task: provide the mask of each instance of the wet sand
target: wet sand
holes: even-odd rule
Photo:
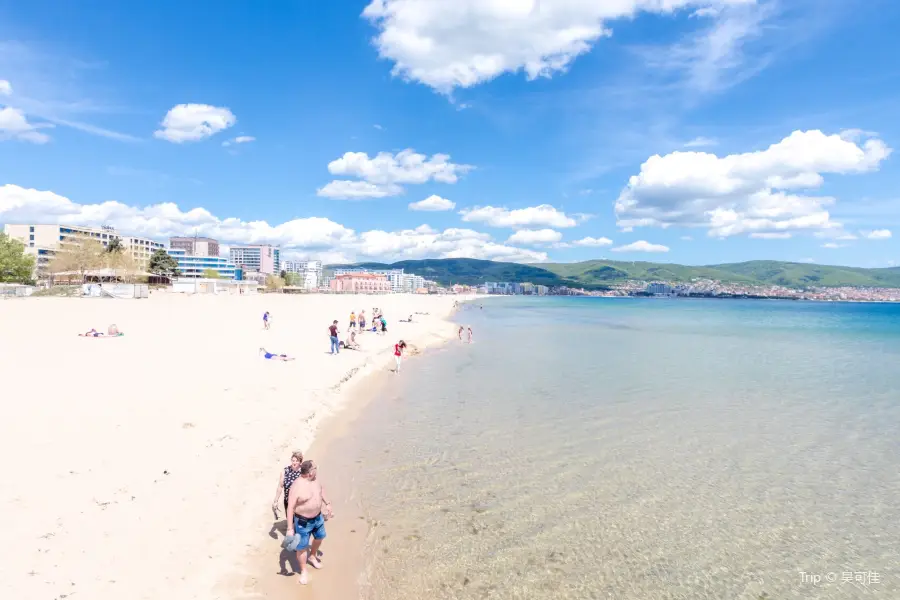
[[[234,586],[241,590],[237,597],[285,600],[301,597],[312,600],[356,600],[367,583],[365,550],[371,537],[378,534],[377,528],[360,504],[355,485],[357,472],[362,467],[354,440],[354,432],[363,413],[370,403],[384,401],[390,394],[397,375],[390,373],[377,373],[367,377],[354,387],[341,413],[324,421],[312,445],[305,455],[317,462],[321,479],[337,516],[326,523],[326,538],[321,548],[323,569],[309,569],[310,583],[304,586],[297,582],[299,570],[294,554],[284,551],[280,546],[285,530],[285,519],[274,522],[271,531],[260,532],[258,544],[248,551],[245,562],[247,574],[235,578]],[[404,366],[409,369],[415,368],[415,362]]]

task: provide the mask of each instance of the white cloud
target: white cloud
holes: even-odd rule
[[[256,138],[252,136],[238,136],[234,138],[223,142],[221,145],[227,147],[233,145],[248,143],[256,141]]]
[[[379,124],[374,124],[373,127],[378,130],[384,130],[384,127]]]
[[[491,241],[491,236],[468,229],[448,229],[442,232],[436,231],[425,225],[415,229],[395,232],[377,231],[369,231],[361,234],[355,248],[359,256],[389,260],[398,260],[428,258],[471,258],[495,260],[510,262],[542,262],[547,260],[547,254],[515,247]]]
[[[399,195],[404,191],[400,184],[422,184],[432,181],[451,184],[456,183],[460,176],[470,171],[473,166],[452,163],[448,154],[435,154],[430,157],[417,153],[411,149],[406,149],[395,155],[389,152],[382,152],[371,158],[364,152],[347,152],[340,158],[328,163],[328,171],[334,175],[360,178],[360,182],[336,180],[320,189],[319,195],[331,197],[346,197],[344,196],[330,196],[322,191],[328,191],[334,186],[342,190],[347,184],[358,183],[356,190],[368,190],[370,194],[348,197],[381,197]]]
[[[792,236],[792,234],[788,232],[757,232],[755,233],[751,233],[749,237],[757,239],[790,239]]]
[[[553,243],[562,241],[562,233],[551,229],[540,229],[538,230],[524,229],[515,232],[507,239],[507,243],[512,244],[536,245]]]
[[[605,237],[598,238],[587,237],[571,242],[571,245],[581,247],[600,247],[612,245],[613,241]]]
[[[51,137],[37,130],[43,128],[52,128],[54,125],[46,123],[36,124],[29,123],[25,115],[21,110],[9,107],[0,108],[0,141],[10,139],[25,141],[37,144],[43,144],[49,141]]]
[[[840,244],[831,242],[829,243],[822,244],[822,248],[835,249],[842,248],[846,246],[846,244]]]
[[[681,75],[683,86],[692,92],[707,93],[719,91],[739,83],[759,72],[768,64],[772,56],[771,47],[755,53],[750,51],[753,42],[762,37],[769,25],[768,21],[778,12],[776,3],[748,0],[732,2],[706,3],[708,6],[695,11],[692,16],[709,19],[709,25],[688,35],[676,44],[655,49],[647,54],[648,64]]]
[[[577,226],[578,222],[563,212],[550,205],[545,204],[534,207],[510,210],[506,208],[489,206],[460,210],[463,222],[481,222],[493,227],[519,229],[527,229],[537,227],[546,227],[565,228]]]
[[[408,208],[414,211],[429,211],[433,212],[440,211],[446,211],[453,210],[456,205],[454,202],[436,195],[432,195],[427,198],[417,202],[409,203]]]
[[[835,202],[834,198],[793,194],[784,190],[815,188],[822,184],[822,173],[847,174],[874,171],[892,151],[881,139],[869,138],[860,143],[815,130],[795,132],[764,150],[721,157],[705,152],[676,152],[663,156],[653,155],[642,166],[639,174],[631,177],[615,203],[617,223],[622,228],[685,226],[706,227],[710,236],[725,237],[746,233],[784,232],[798,230],[840,230],[840,224],[832,221],[826,207]]]
[[[450,156],[446,154],[434,154],[430,158],[411,149],[406,149],[394,155],[389,152],[381,152],[372,158],[361,152],[348,152],[328,165],[329,172],[334,175],[355,177],[377,184],[422,184],[432,180],[438,182],[452,184],[457,182],[460,175],[467,173],[472,167],[468,165],[461,165],[450,162]]]
[[[398,260],[406,258],[476,258],[516,262],[541,262],[547,260],[547,254],[495,242],[490,235],[469,229],[447,229],[439,232],[425,225],[415,229],[391,232],[375,230],[359,233],[327,218],[307,217],[273,225],[263,221],[245,221],[235,218],[219,218],[202,207],[184,211],[172,202],[136,208],[113,200],[97,204],[79,204],[50,191],[41,191],[8,184],[0,187],[0,223],[56,223],[115,226],[123,234],[141,235],[161,240],[173,235],[196,234],[215,238],[226,244],[269,243],[281,245],[288,256],[326,257],[331,260],[350,262],[359,258],[383,260]]]
[[[161,123],[161,129],[154,132],[155,137],[177,143],[202,140],[234,125],[237,120],[235,116],[228,108],[218,107],[202,104],[180,104],[170,109]]]
[[[613,248],[610,251],[617,252],[635,252],[658,253],[668,252],[669,248],[666,246],[657,244],[653,244],[643,240],[640,240],[629,244]]]
[[[393,185],[378,185],[363,181],[335,180],[318,189],[317,194],[322,197],[337,199],[356,200],[387,197],[400,194],[403,190],[399,186]]]
[[[686,148],[694,148],[714,146],[719,142],[714,139],[701,136],[693,139],[685,143],[684,146]]]
[[[689,235],[684,235],[686,236],[681,236],[680,239],[684,241],[693,241],[693,237]]]
[[[425,84],[443,93],[450,93],[455,87],[467,88],[493,79],[503,74],[524,71],[529,80],[565,72],[577,57],[588,52],[599,39],[611,35],[608,22],[618,19],[630,19],[640,12],[671,14],[682,8],[703,8],[746,3],[754,0],[530,0],[510,1],[488,0],[372,0],[361,14],[379,30],[374,42],[381,57],[393,62],[393,75]]]
[[[874,240],[879,240],[888,239],[892,237],[892,232],[887,229],[881,229],[877,230],[862,232],[861,230],[860,234],[867,239]]]
[[[0,96],[8,96],[12,95],[12,87],[9,81],[5,80],[0,80]]]

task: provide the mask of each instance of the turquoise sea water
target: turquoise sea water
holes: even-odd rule
[[[374,600],[436,598],[682,599],[900,598],[900,305],[807,303],[778,301],[539,298],[508,298],[465,306],[457,320],[474,328],[475,344],[457,343],[406,363],[403,371],[366,410],[351,446],[358,457],[358,498],[371,522],[368,598]]]

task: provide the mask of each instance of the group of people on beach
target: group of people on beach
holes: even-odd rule
[[[289,552],[295,552],[300,570],[299,583],[306,585],[309,580],[308,566],[318,569],[322,568],[320,547],[326,536],[325,522],[334,517],[332,506],[318,477],[317,466],[312,460],[304,460],[303,452],[293,451],[290,463],[280,472],[272,507],[275,518],[279,519],[279,505],[283,499],[286,526],[285,537],[282,541],[282,547]]]

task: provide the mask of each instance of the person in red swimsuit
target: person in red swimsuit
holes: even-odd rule
[[[394,354],[396,362],[396,368],[395,372],[399,374],[400,371],[403,353],[406,347],[405,341],[401,340],[395,345],[394,350]]]

